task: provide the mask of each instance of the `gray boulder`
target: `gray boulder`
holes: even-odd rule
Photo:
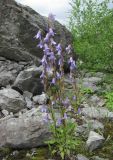
[[[0,56],[2,56],[8,59],[16,61],[30,61],[32,60],[39,64],[39,60],[42,56],[42,50],[41,50],[36,47],[38,42],[34,39],[34,37],[37,33],[38,30],[41,29],[44,36],[46,35],[48,27],[48,20],[47,18],[42,16],[32,9],[30,7],[24,6],[18,3],[13,0],[0,0],[0,49]],[[55,37],[55,41],[60,42],[58,41],[62,41],[62,43],[63,47],[68,44],[72,43],[72,37],[70,33],[66,28],[66,27],[60,24],[59,22],[55,21],[54,26],[56,34]]]
[[[50,137],[50,133],[48,130],[48,126],[43,120],[46,115],[46,113],[42,113],[37,109],[33,109],[29,111],[28,111],[20,116],[18,117],[20,118],[15,118],[12,116],[11,116],[4,118],[0,119],[0,147],[8,147],[16,149],[31,148],[39,146],[45,145],[45,140],[48,140]]]
[[[32,95],[41,94],[43,90],[43,84],[41,82],[40,76],[43,69],[42,67],[41,67],[32,66],[28,68],[20,72],[20,73],[17,77],[13,85],[13,88],[18,90],[18,89],[22,91],[22,92],[27,91],[31,92],[32,93],[34,94]]]
[[[7,111],[15,113],[21,110],[22,109],[26,108],[26,104],[22,96],[16,91],[10,88],[6,88],[8,89],[4,89],[0,90],[0,109],[3,110],[7,110]]]
[[[15,79],[15,78],[11,72],[1,72],[0,75],[0,86],[3,86],[1,87],[6,86],[13,83]]]
[[[82,109],[81,110],[81,114],[85,116],[86,117],[93,119],[105,119],[106,118],[110,120],[113,120],[113,112],[110,112],[107,108],[99,107],[86,107]]]
[[[103,143],[105,139],[104,137],[93,131],[90,131],[88,139],[86,143],[86,147],[87,147],[89,151],[92,151],[102,146]]]

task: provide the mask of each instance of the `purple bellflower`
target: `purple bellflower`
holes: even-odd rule
[[[55,125],[60,126],[62,123],[62,119],[60,117],[57,121],[57,124]]]
[[[41,61],[41,62],[43,66],[47,65],[47,62],[46,55],[44,55]]]
[[[64,119],[67,119],[68,118],[66,113],[64,113]]]
[[[47,43],[49,42],[50,37],[49,33],[47,33],[44,39],[44,42]]]
[[[54,45],[55,47],[56,43],[53,39],[53,38],[50,39],[51,45]]]
[[[54,77],[51,82],[51,84],[55,85],[56,83],[56,79]]]
[[[40,112],[47,113],[47,106],[46,105],[42,105],[41,110],[42,111]]]
[[[71,45],[68,45],[66,48],[67,53],[70,54],[71,52]]]
[[[73,99],[74,100],[76,100],[76,96],[74,94]]]
[[[41,32],[40,29],[34,38],[41,40]]]
[[[49,60],[52,62],[50,63],[55,63],[56,58],[54,54],[54,52],[50,52],[50,55]]]
[[[59,72],[56,72],[56,77],[57,79],[61,79],[61,76]]]
[[[43,43],[41,39],[40,42],[37,46],[38,47],[41,49],[43,48]]]
[[[55,20],[55,15],[54,15],[51,13],[49,13],[48,18],[50,21],[54,22]]]
[[[40,76],[40,77],[42,80],[45,76],[44,70]]]
[[[49,28],[49,34],[50,36],[54,36],[55,34],[52,28]]]
[[[46,56],[47,55],[48,55],[50,49],[46,43],[44,45],[44,50],[43,50]]]
[[[62,51],[62,48],[60,42],[56,47],[57,52],[58,51]]]
[[[72,70],[76,69],[76,65],[75,62],[71,56],[68,62],[70,66],[70,71],[74,71]]]
[[[60,66],[63,66],[63,59],[61,57],[58,61],[58,65]]]
[[[70,101],[68,97],[66,97],[66,98],[63,102],[62,100],[62,104],[65,106],[63,107],[67,107],[65,108],[69,107],[70,103]]]

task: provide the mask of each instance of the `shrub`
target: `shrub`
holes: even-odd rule
[[[113,21],[112,22],[113,16],[113,9],[109,6],[113,4],[110,0],[103,0],[102,2],[97,0],[72,0],[72,1],[71,5],[72,9],[70,17],[70,26],[69,26],[73,36],[74,41],[73,45],[74,45],[75,50],[79,56],[79,57],[83,62],[80,66],[83,68],[87,68],[99,70],[106,70],[110,72],[113,70]]]

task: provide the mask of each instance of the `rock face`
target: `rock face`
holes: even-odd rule
[[[48,130],[48,125],[44,123],[43,119],[45,115],[45,113],[42,113],[37,110],[39,109],[33,109],[21,115],[17,118],[11,117],[11,116],[1,119],[0,120],[0,147],[6,147],[8,146],[12,148],[17,148],[21,149],[22,148],[31,148],[39,146],[44,145],[44,141],[48,139],[50,136],[50,134]]]
[[[21,95],[19,95],[21,94],[16,91],[12,89],[3,89],[1,90],[0,91],[0,109],[2,110],[6,109],[8,111],[15,113],[26,107],[26,104],[23,98]]]
[[[42,16],[30,8],[25,6],[23,6],[17,3],[13,0],[1,0],[0,3],[0,52],[0,56],[5,57],[8,59],[16,61],[30,61],[32,60],[37,62],[37,64],[40,57],[41,59],[42,55],[42,51],[36,47],[37,45],[37,41],[33,38],[36,34],[39,29],[41,29],[44,35],[46,34],[48,27],[48,22],[47,18]],[[72,42],[72,38],[69,31],[66,28],[56,21],[55,22],[54,26],[56,34],[56,39],[55,39],[57,42],[62,41],[62,45],[64,46],[71,43]]]

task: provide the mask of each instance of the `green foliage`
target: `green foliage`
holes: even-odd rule
[[[79,64],[81,68],[88,68],[102,70],[107,70],[111,72],[113,69],[113,42],[113,20],[112,22],[113,16],[113,9],[109,8],[108,5],[110,1],[111,0],[103,0],[100,4],[100,1],[96,0],[72,0],[71,4],[72,8],[70,19],[70,29],[71,29],[74,40],[74,47],[77,54],[79,54],[79,58],[84,62]]]
[[[77,145],[79,145],[80,141],[76,138],[74,134],[75,132],[75,128],[76,128],[75,124],[71,122],[67,122],[67,124],[65,124],[65,128],[63,125],[61,125],[58,127],[56,129],[54,125],[51,125],[51,130],[54,135],[52,139],[46,142],[49,146],[50,150],[53,156],[54,155],[60,155],[61,158],[64,159],[67,157],[68,157],[73,153],[71,152],[75,151]]]
[[[0,156],[5,156],[10,154],[12,150],[9,148],[5,148],[7,147],[3,148],[0,148]]]
[[[46,148],[42,147],[41,148],[37,148],[37,150],[35,154],[31,159],[32,160],[46,160],[48,156],[48,148],[44,147]]]
[[[94,91],[90,88],[88,88],[82,87],[81,90],[82,95],[88,94],[92,94],[93,92]]]
[[[113,110],[113,92],[107,92],[105,96],[106,100],[106,104],[109,109],[112,110]]]

